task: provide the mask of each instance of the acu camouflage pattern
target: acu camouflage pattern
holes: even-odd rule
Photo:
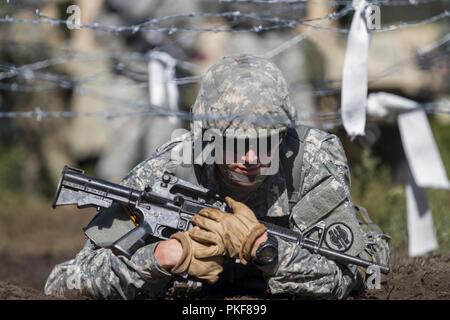
[[[214,128],[223,133],[228,129],[239,129],[243,130],[252,129],[279,129],[283,130],[288,126],[295,125],[296,112],[290,98],[286,81],[278,68],[267,60],[254,56],[242,55],[238,56],[227,57],[210,68],[205,74],[192,111],[200,120],[193,120],[190,127],[196,137],[202,134],[202,129]]]
[[[239,200],[247,204],[259,218],[291,228],[304,233],[321,219],[329,223],[339,221],[351,226],[356,238],[351,252],[385,265],[389,264],[389,248],[385,237],[381,231],[365,221],[360,226],[350,194],[350,175],[344,151],[338,137],[312,128],[305,139],[301,174],[303,182],[298,199],[291,205],[285,178],[292,174],[280,162],[279,171],[275,174],[267,177],[257,190],[252,190],[246,194],[240,190],[241,196]],[[100,212],[84,230],[88,239],[85,246],[74,259],[58,265],[52,270],[45,287],[46,294],[63,295],[79,294],[96,299],[132,299],[140,297],[153,298],[162,297],[169,292],[185,295],[200,291],[206,287],[191,279],[181,279],[158,267],[153,254],[156,243],[151,243],[139,249],[130,260],[113,254],[107,247],[134,227],[126,212],[116,205]],[[280,128],[280,119],[284,126],[296,117],[287,93],[287,86],[277,68],[261,58],[235,57],[224,59],[223,63],[211,68],[205,78],[193,111],[197,114],[220,114],[229,115],[236,111],[240,120],[250,113],[255,116],[259,114],[272,115],[275,120],[270,123],[266,122],[264,128]],[[279,240],[279,258],[275,263],[261,267],[249,266],[259,272],[267,290],[273,294],[289,294],[299,297],[338,299],[344,298],[354,289],[363,287],[364,274],[354,267],[342,265],[301,248],[297,244]],[[214,165],[181,165],[171,156],[173,152],[179,154],[187,144],[191,146],[199,130],[210,128],[256,128],[254,124],[243,121],[197,121],[190,132],[162,145],[153,156],[136,166],[121,183],[127,186],[141,190],[161,178],[164,171],[170,172],[181,178],[201,185],[223,195]],[[238,266],[244,275],[248,267]],[[224,274],[231,268],[224,264]],[[240,277],[244,282],[247,277]],[[256,81],[265,83],[259,85]]]
[[[116,256],[108,249],[103,248],[98,245],[107,246],[134,226],[114,234],[108,227],[112,216],[128,217],[121,208],[116,207],[101,211],[86,230],[91,239],[74,259],[56,266],[49,277],[45,289],[46,294],[65,295],[76,293],[97,299],[132,299],[140,296],[150,298],[163,297],[169,288],[172,293],[178,291],[187,294],[201,289],[197,282],[190,280],[183,281],[157,266],[153,254],[155,243],[146,246],[138,250],[130,260]],[[307,136],[303,163],[304,179],[301,199],[289,213],[288,195],[286,189],[283,169],[282,165],[278,174],[268,177],[257,192],[252,192],[245,201],[258,217],[283,221],[289,226],[299,231],[305,230],[318,219],[313,207],[318,195],[342,189],[347,195],[338,203],[329,204],[329,210],[321,219],[332,221],[336,217],[358,223],[348,191],[350,187],[348,170],[343,150],[337,137],[312,128]],[[360,288],[363,284],[362,275],[353,268],[339,265],[335,262],[301,248],[297,245],[279,239],[279,258],[277,263],[260,268],[269,290],[272,294],[284,293],[302,297],[341,299],[347,296],[352,289]],[[156,155],[136,166],[123,181],[124,185],[142,190],[148,182],[160,178],[165,170],[177,175],[179,168],[172,160],[170,154],[182,145],[181,141],[191,140],[193,136],[188,134],[160,148]],[[381,264],[389,264],[389,249],[384,235],[370,228],[365,231],[361,228],[366,247],[363,253],[366,258],[373,259]],[[213,166],[204,166],[198,183],[219,192]],[[312,209],[302,210],[302,206]]]

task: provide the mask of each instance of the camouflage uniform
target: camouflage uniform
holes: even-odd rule
[[[181,178],[197,183],[219,193],[224,193],[217,178],[214,165],[179,164],[172,155],[193,144],[204,128],[252,127],[246,121],[253,116],[264,115],[277,120],[257,125],[263,127],[277,128],[288,127],[295,119],[295,112],[290,102],[286,84],[278,70],[266,60],[245,56],[224,59],[220,64],[212,67],[206,75],[193,110],[196,115],[210,114],[221,115],[225,105],[234,104],[233,120],[215,119],[206,119],[194,121],[191,132],[180,136],[160,147],[152,157],[135,167],[123,181],[124,185],[140,190],[160,179],[165,170]],[[258,218],[287,226],[300,232],[307,232],[321,219],[328,225],[337,222],[344,223],[352,230],[355,239],[346,253],[365,257],[385,265],[389,264],[389,249],[385,237],[380,230],[373,228],[362,228],[359,224],[350,194],[350,176],[345,154],[339,139],[334,135],[315,129],[310,129],[302,139],[303,146],[302,163],[300,172],[302,183],[299,194],[295,197],[289,192],[292,172],[282,160],[276,174],[267,177],[255,192],[244,193],[239,200],[245,202],[255,213]],[[152,298],[162,297],[171,285],[175,291],[182,287],[183,280],[174,281],[174,275],[158,267],[153,254],[156,243],[151,243],[139,249],[129,260],[124,257],[115,255],[106,247],[135,226],[121,207],[115,206],[99,213],[84,231],[89,239],[84,247],[74,259],[56,266],[50,274],[45,289],[46,294],[67,295],[72,292],[98,299],[116,298],[131,299],[141,295]],[[279,256],[276,262],[263,266],[250,266],[261,273],[261,278],[271,294],[290,294],[301,297],[326,298],[340,299],[346,297],[350,291],[363,285],[363,279],[355,267],[340,264],[279,238]],[[186,287],[202,287],[191,280]],[[259,108],[249,108],[253,100]],[[236,83],[247,84],[239,88]]]

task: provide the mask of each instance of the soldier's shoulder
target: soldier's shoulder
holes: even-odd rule
[[[343,165],[347,163],[347,160],[343,146],[338,136],[334,134],[315,128],[311,128],[308,134],[305,139],[305,151],[310,154],[315,155],[319,155],[333,161],[337,164]]]
[[[316,144],[320,144],[323,141],[329,138],[332,134],[328,132],[321,130],[317,128],[309,128],[308,134],[306,136],[306,141],[310,143]]]
[[[173,172],[178,165],[178,158],[175,156],[182,152],[182,148],[190,148],[192,143],[192,135],[189,131],[174,138],[168,142],[162,145],[148,158],[140,163],[132,169],[122,182],[124,184],[131,187],[142,189],[149,183],[153,183],[155,178],[157,179],[161,177],[165,171],[169,172]]]
[[[305,146],[310,150],[315,150],[326,149],[326,147],[330,144],[336,144],[336,143],[340,144],[340,142],[339,138],[335,135],[331,133],[315,128],[310,128],[305,138]]]
[[[174,136],[171,140],[157,148],[155,152],[152,156],[152,157],[156,157],[161,156],[175,148],[181,148],[183,144],[188,143],[188,144],[192,143],[193,139],[193,135],[192,132],[182,129],[180,130],[179,130],[178,134],[174,134]]]

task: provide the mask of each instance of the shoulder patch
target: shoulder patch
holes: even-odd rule
[[[332,224],[328,226],[325,232],[325,240],[328,247],[332,249],[340,252],[344,252],[348,251],[351,247],[353,243],[353,233],[351,229],[347,225],[343,223],[338,222]]]

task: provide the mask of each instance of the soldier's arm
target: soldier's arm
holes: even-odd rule
[[[315,141],[305,147],[304,170],[305,177],[303,185],[302,198],[293,209],[292,215],[293,221],[301,225],[292,226],[301,230],[302,217],[316,215],[318,211],[323,211],[327,216],[334,215],[355,219],[350,193],[350,178],[345,155],[339,140],[333,135],[327,135],[320,141]],[[268,284],[272,293],[285,293],[320,298],[340,299],[346,297],[351,290],[362,281],[355,268],[348,268],[317,254],[312,253],[305,249],[300,248],[297,244],[287,242],[279,238],[279,260],[272,265],[264,266],[263,271],[267,278]]]
[[[132,224],[122,207],[114,205],[110,208],[101,210],[90,225],[86,232],[90,237],[85,246],[73,259],[56,266],[52,271],[45,286],[45,294],[61,296],[85,296],[96,299],[133,299],[145,287],[149,293],[158,292],[158,287],[167,283],[171,278],[171,274],[158,266],[154,255],[154,251],[158,242],[142,247],[129,259],[113,254],[111,250],[107,248],[116,235],[117,229],[126,230]],[[121,183],[127,186],[141,190],[145,188],[146,184],[151,184],[166,170],[171,170],[170,153],[170,146],[169,146],[134,168]],[[113,232],[112,225],[120,225]]]
[[[75,258],[55,266],[48,279],[45,286],[45,293],[48,295],[71,297],[85,296],[93,299],[134,299],[141,289],[153,286],[151,292],[158,296],[158,287],[163,287],[171,278],[171,274],[157,266],[157,264],[153,254],[156,244],[151,244],[141,248],[129,259],[119,256],[114,255],[110,249],[102,248],[97,248],[89,239],[82,250],[77,254]]]
[[[340,299],[345,298],[356,285],[361,285],[361,278],[354,268],[350,269],[320,255],[314,254],[294,243],[285,241],[278,237],[278,260],[272,264],[260,267],[267,280],[268,286],[272,294],[284,293],[307,297],[325,299]]]

